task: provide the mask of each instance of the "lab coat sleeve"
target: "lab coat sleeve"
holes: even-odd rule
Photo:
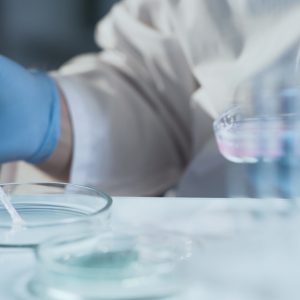
[[[166,16],[168,12],[167,2],[159,0],[128,0],[116,5],[108,16],[97,26],[96,39],[103,52],[77,57],[60,69],[55,76],[67,100],[73,125],[74,135],[74,150],[71,171],[71,182],[94,186],[112,195],[158,195],[176,184],[190,158],[192,152],[190,97],[195,89],[195,83],[186,59],[172,31],[172,25]]]

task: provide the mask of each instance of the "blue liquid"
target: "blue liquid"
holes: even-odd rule
[[[56,261],[65,266],[72,267],[81,268],[83,272],[88,272],[89,269],[99,270],[100,272],[104,270],[121,271],[130,268],[133,264],[137,262],[139,257],[138,253],[134,250],[122,250],[118,251],[117,250],[113,251],[103,252],[101,251],[83,254],[76,256],[68,256],[67,258],[63,257]]]
[[[54,203],[49,196],[49,201],[34,201],[30,202],[27,197],[24,203],[20,203],[22,198],[20,196],[20,202],[15,203],[14,206],[24,221],[26,226],[17,230],[11,231],[11,220],[10,216],[5,208],[0,206],[0,247],[33,247],[49,239],[59,236],[65,236],[67,237],[75,233],[87,232],[91,234],[94,233],[101,233],[101,232],[105,226],[106,219],[103,221],[100,216],[97,220],[92,218],[92,222],[89,218],[89,211],[82,209],[82,206],[65,204],[62,197],[60,202],[62,204]]]
[[[25,204],[17,204],[14,206],[26,224],[41,223],[45,223],[49,222],[53,223],[57,221],[72,219],[75,217],[87,215],[80,210],[73,208],[69,207],[54,205],[44,204],[28,203]],[[10,216],[5,208],[1,207],[0,210],[0,224],[7,225],[11,223],[11,220]]]
[[[139,299],[161,299],[178,293],[181,287],[177,280],[176,260],[174,259],[172,249],[168,252],[162,244],[162,250],[156,245],[157,240],[151,237],[145,240],[125,235],[115,235],[111,233],[93,237],[74,237],[69,241],[62,238],[52,243],[46,244],[40,248],[39,265],[36,275],[29,285],[29,291],[43,299],[45,295],[51,299],[52,295],[58,295],[57,300],[78,299],[120,300]]]

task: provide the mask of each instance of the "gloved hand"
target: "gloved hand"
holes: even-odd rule
[[[46,74],[27,70],[10,60],[0,55],[0,163],[21,160],[25,160],[32,163],[39,163],[47,159],[51,154],[55,148],[58,140],[60,128],[59,95],[58,89],[54,81]]]

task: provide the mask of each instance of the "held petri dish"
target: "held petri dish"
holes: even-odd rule
[[[237,92],[234,105],[214,122],[214,130],[220,153],[228,160],[236,164],[229,164],[228,185],[230,196],[245,196],[263,199],[279,198],[292,200],[291,205],[295,204],[299,198],[300,192],[298,181],[300,173],[300,88],[300,84],[285,83],[262,78],[262,79],[242,85]]]
[[[300,121],[300,90],[299,71],[295,66],[293,58],[296,53],[289,53],[293,56],[284,56],[275,64],[271,65],[254,76],[246,79],[237,86],[231,107],[220,116],[214,123],[214,129],[220,151],[228,160],[238,163],[256,163],[260,161],[273,161],[284,157],[291,156],[299,158],[300,154],[300,141],[299,137]]]
[[[4,206],[0,202],[0,248],[29,248],[34,247],[44,241],[57,236],[68,236],[75,233],[98,234],[107,229],[109,224],[110,210],[112,203],[112,199],[105,194],[94,189],[77,185],[58,183],[27,183],[23,184],[4,184],[0,186],[5,191],[14,207],[24,221],[24,225],[16,227],[12,226],[12,222],[10,216]]]
[[[219,117],[214,123],[214,129],[219,149],[222,155],[230,161],[237,163],[256,163],[261,160],[270,161],[275,160],[289,154],[300,156],[300,147],[299,140],[296,136],[300,129],[299,113],[292,113],[273,115],[257,115],[247,112],[242,105],[235,105]]]
[[[66,240],[61,238],[47,242],[39,246],[36,252],[38,264],[35,275],[28,285],[29,292],[38,299],[70,300],[81,299],[115,300],[128,299],[160,299],[176,295],[182,291],[182,280],[179,280],[179,266],[188,258],[188,240],[182,237],[159,234],[134,235],[119,233],[109,233],[94,237],[72,237]]]

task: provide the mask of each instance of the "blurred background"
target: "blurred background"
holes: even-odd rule
[[[93,51],[97,50],[93,37],[95,25],[110,9],[117,0],[30,0],[23,1],[17,0],[0,0],[0,53],[9,57],[28,67],[35,67],[49,70],[54,69],[70,58],[79,53]]]
[[[48,70],[52,70],[57,68],[63,63],[77,54],[88,52],[99,51],[94,41],[94,31],[96,23],[103,17],[118,0],[28,0],[24,1],[16,0],[0,0],[0,54],[5,55],[27,67]],[[45,175],[34,168],[23,163],[18,164],[16,181],[37,181],[50,180]]]

